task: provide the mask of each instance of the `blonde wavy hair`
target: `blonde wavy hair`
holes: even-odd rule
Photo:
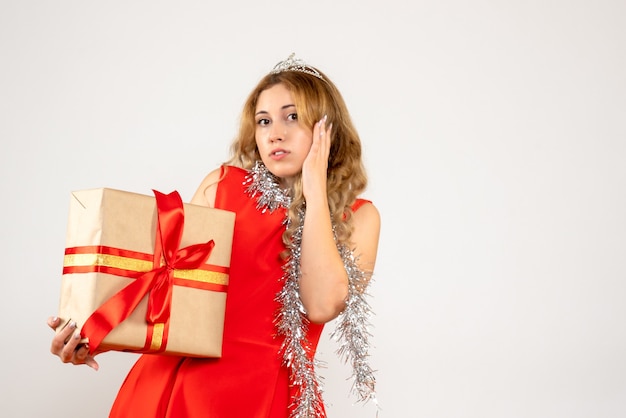
[[[231,146],[231,157],[228,164],[251,170],[257,160],[261,160],[255,139],[256,124],[255,115],[258,98],[263,91],[277,84],[283,84],[292,94],[299,122],[312,131],[313,125],[325,115],[328,117],[327,126],[332,122],[332,133],[327,175],[327,188],[329,207],[337,238],[340,243],[349,244],[352,231],[351,206],[367,186],[367,178],[362,159],[362,150],[360,138],[353,124],[344,100],[339,91],[326,75],[320,72],[323,80],[310,74],[294,71],[285,71],[266,75],[251,92],[244,105],[240,120],[240,126],[238,135]],[[283,242],[288,245],[299,223],[297,210],[306,203],[303,195],[301,173],[297,177],[290,194],[293,200],[289,209],[290,226],[283,235]]]

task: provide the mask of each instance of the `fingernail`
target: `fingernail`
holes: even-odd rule
[[[53,317],[52,318],[52,322],[55,322],[59,319],[57,318],[59,317],[55,316]]]
[[[72,329],[76,328],[77,325],[75,321],[72,321],[69,325],[70,328]]]
[[[80,332],[76,331],[78,332],[76,332],[73,334],[73,338],[76,340],[80,339]]]
[[[326,122],[327,118],[327,114],[325,114],[323,118],[323,121]]]

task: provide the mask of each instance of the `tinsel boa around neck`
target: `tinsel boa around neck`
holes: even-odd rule
[[[308,326],[305,310],[299,295],[301,245],[305,211],[303,206],[298,209],[298,224],[288,248],[290,254],[284,267],[283,286],[277,297],[280,307],[275,322],[278,335],[285,337],[281,349],[284,364],[290,369],[290,383],[298,388],[291,418],[325,417],[322,398],[322,390],[316,368],[319,364],[317,360],[308,355],[312,350],[311,344],[306,338]],[[349,278],[349,289],[345,308],[336,321],[336,328],[330,336],[340,343],[337,353],[344,362],[349,362],[352,367],[352,391],[362,403],[371,399],[376,404],[375,384],[376,380],[368,361],[369,343],[369,320],[371,309],[366,299],[366,290],[370,277],[358,267],[354,254],[346,245],[337,242],[337,246]],[[244,184],[249,195],[257,200],[257,210],[272,212],[280,207],[288,209],[291,202],[289,191],[281,188],[276,177],[258,160],[247,176]],[[288,228],[291,222],[287,213],[285,223]]]

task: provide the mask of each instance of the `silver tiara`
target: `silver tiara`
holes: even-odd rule
[[[306,73],[314,76],[324,81],[324,79],[318,70],[306,64],[303,60],[295,58],[295,53],[292,53],[287,59],[276,64],[274,68],[270,72],[270,74],[275,74],[280,73],[286,71],[296,71]]]

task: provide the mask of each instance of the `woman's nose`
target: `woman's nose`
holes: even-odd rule
[[[286,131],[283,126],[279,123],[273,123],[271,127],[270,132],[269,138],[271,142],[279,142],[284,140],[285,138]]]

